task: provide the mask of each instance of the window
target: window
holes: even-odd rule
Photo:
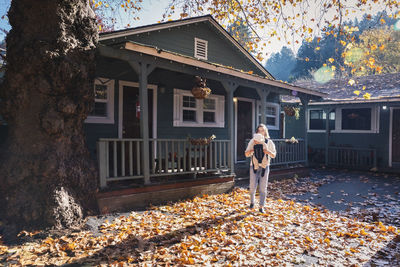
[[[266,117],[266,122],[268,129],[277,130],[279,129],[279,104],[271,103],[266,103],[266,109],[265,113]],[[259,103],[258,108],[258,122],[261,123],[261,106]]]
[[[310,109],[309,112],[309,122],[308,129],[310,132],[315,131],[325,131],[326,129],[326,112],[325,112],[321,109]],[[335,118],[336,116],[335,111],[333,111],[329,113],[329,130],[334,130],[335,128]]]
[[[183,98],[183,105],[182,109],[183,115],[183,121],[196,122],[196,99],[193,97],[184,95]]]
[[[173,125],[176,127],[224,127],[224,96],[214,95],[210,95],[208,98],[201,100],[194,98],[190,91],[177,89],[174,89],[174,120]]]
[[[88,123],[114,123],[114,81],[108,79],[96,78],[94,86],[95,102],[92,110],[85,122]]]
[[[339,132],[367,133],[379,133],[379,108],[374,106],[370,107],[363,107],[357,108],[351,107],[337,108],[337,112],[338,116],[336,126]]]
[[[341,129],[344,130],[371,130],[371,109],[369,108],[362,108],[358,109],[342,109],[342,116]]]
[[[195,57],[199,59],[207,60],[208,56],[207,54],[208,52],[208,41],[197,38],[195,38],[194,47],[194,57]]]
[[[379,133],[379,108],[370,106],[368,107],[363,107],[359,108],[349,107],[337,108],[329,114],[329,128],[332,132],[355,133]],[[322,109],[313,108],[309,109],[309,113],[308,132],[325,132],[326,125],[326,113]]]

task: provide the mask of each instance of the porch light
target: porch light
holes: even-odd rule
[[[387,106],[385,105],[381,108],[384,110],[388,109],[387,108]]]
[[[237,97],[234,97],[233,99],[233,103],[234,101],[235,103],[238,101]]]

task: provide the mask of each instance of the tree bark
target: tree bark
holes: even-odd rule
[[[35,229],[47,227],[71,227],[78,224],[95,204],[94,193],[97,187],[97,172],[86,147],[83,129],[83,123],[94,102],[93,82],[95,67],[95,47],[98,40],[98,36],[94,13],[90,8],[88,0],[13,0],[8,15],[12,28],[7,37],[7,63],[5,79],[0,89],[1,107],[0,112],[6,120],[9,128],[7,141],[0,151],[0,218],[3,224],[16,231],[23,229]]]

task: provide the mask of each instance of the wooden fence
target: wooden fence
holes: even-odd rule
[[[358,169],[369,169],[377,167],[377,156],[376,149],[359,148],[349,147],[328,147],[328,165],[334,166],[351,168]]]
[[[214,140],[208,145],[192,145],[187,139],[150,139],[150,156],[149,154],[150,177],[165,176],[179,174],[185,174],[203,172],[226,172],[230,170],[229,161],[229,140]],[[108,182],[135,179],[140,179],[144,178],[144,173],[142,168],[144,160],[142,150],[143,139],[100,139],[98,142],[98,158],[100,174],[100,188],[106,187]]]

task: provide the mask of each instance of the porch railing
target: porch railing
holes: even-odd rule
[[[328,165],[335,166],[347,167],[352,168],[358,168],[369,169],[377,167],[377,156],[376,149],[361,148],[347,147],[328,147]]]
[[[299,163],[306,163],[305,150],[305,146],[304,139],[297,139],[298,142],[296,143],[287,142],[287,139],[272,139],[274,143],[276,148],[277,154],[275,158],[271,160],[271,166],[284,165]]]
[[[100,176],[100,188],[106,187],[108,182],[144,178],[144,173],[142,168],[144,160],[149,160],[150,172],[150,177],[165,176],[179,174],[186,174],[202,172],[224,172],[230,170],[229,163],[229,140],[214,140],[208,145],[193,145],[186,139],[149,139],[150,151],[149,159],[143,159],[142,147],[143,139],[99,139],[98,144],[98,157]]]
[[[272,139],[273,143],[274,142],[277,154],[275,158],[271,160],[271,166],[287,166],[291,164],[302,163],[306,163],[305,150],[304,139],[297,139],[298,142],[294,143],[288,142],[288,139]],[[250,139],[247,139],[245,144],[246,148]]]

